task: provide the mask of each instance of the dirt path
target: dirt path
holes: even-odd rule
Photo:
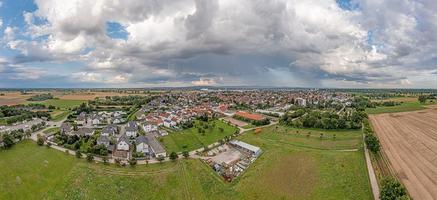
[[[371,115],[370,118],[375,131],[379,138],[382,145],[382,149],[387,156],[389,161],[397,176],[406,187],[411,196],[415,199],[437,199],[437,110],[432,109],[418,111],[392,114]]]
[[[380,198],[380,192],[377,179],[373,168],[372,163],[370,159],[369,151],[366,146],[366,143],[364,142],[365,157],[368,173],[373,195],[375,200],[379,200]],[[363,134],[363,141],[365,136]]]

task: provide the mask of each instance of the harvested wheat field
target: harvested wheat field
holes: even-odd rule
[[[371,115],[370,119],[375,131],[379,138],[384,152],[387,156],[396,175],[406,187],[411,196],[415,199],[437,199],[437,110],[433,109],[419,111],[390,114]]]

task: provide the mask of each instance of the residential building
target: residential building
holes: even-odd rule
[[[143,155],[148,155],[150,154],[149,149],[149,147],[147,139],[145,136],[141,136],[137,137],[135,142],[136,146],[136,152],[141,153],[145,154]]]

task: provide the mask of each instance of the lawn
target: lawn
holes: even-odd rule
[[[417,101],[412,101],[414,102],[405,102],[400,105],[396,106],[380,107],[374,108],[370,108],[366,109],[366,112],[369,114],[376,114],[389,113],[402,112],[406,112],[420,110],[427,108],[425,107]]]
[[[32,103],[36,103],[43,104],[47,106],[51,105],[57,107],[58,107],[62,110],[66,110],[70,108],[72,108],[78,106],[87,101],[81,100],[74,100],[56,99],[49,99],[51,100],[41,101],[28,101],[26,102],[27,104]]]
[[[276,129],[275,127],[265,128],[258,134],[250,132],[238,137],[239,139],[258,146],[263,150],[263,154],[238,178],[233,183],[226,183],[205,164],[198,160],[191,159],[178,161],[132,167],[119,167],[88,163],[73,156],[45,147],[41,147],[30,141],[21,142],[9,150],[0,150],[0,195],[0,199],[181,199],[331,199],[372,199],[362,148],[362,142],[356,138],[362,137],[360,133],[355,131],[337,131],[323,132],[327,137],[321,140],[319,136],[301,137],[307,130],[299,130],[299,135],[296,129],[286,129],[280,126]],[[338,151],[343,148],[347,149],[360,148],[356,151]],[[309,130],[318,133],[323,131]],[[336,139],[331,138],[336,133]]]
[[[60,131],[60,128],[58,127],[53,127],[49,128],[43,131],[44,134],[48,134],[58,132],[56,131]]]
[[[162,137],[162,142],[167,151],[170,152],[174,151],[176,152],[180,152],[184,150],[188,150],[189,151],[201,148],[205,145],[208,145],[216,142],[220,139],[224,138],[225,136],[232,135],[238,129],[223,122],[218,120],[208,122],[208,125],[212,128],[206,129],[204,134],[199,133],[197,128],[195,127],[175,132],[170,132],[168,136]],[[195,126],[198,126],[200,122],[195,120]],[[219,131],[219,127],[223,128],[223,132]],[[214,122],[216,125],[213,129],[212,125]]]
[[[51,120],[54,121],[60,121],[67,117],[68,116],[70,112],[69,111],[59,110],[54,110],[56,111],[52,111],[50,114],[51,116]]]

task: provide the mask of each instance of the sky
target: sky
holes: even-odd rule
[[[0,88],[41,87],[67,88],[72,87],[144,87],[187,86],[253,86],[363,88],[437,88],[437,5],[434,0],[229,0],[25,0],[0,0]]]

